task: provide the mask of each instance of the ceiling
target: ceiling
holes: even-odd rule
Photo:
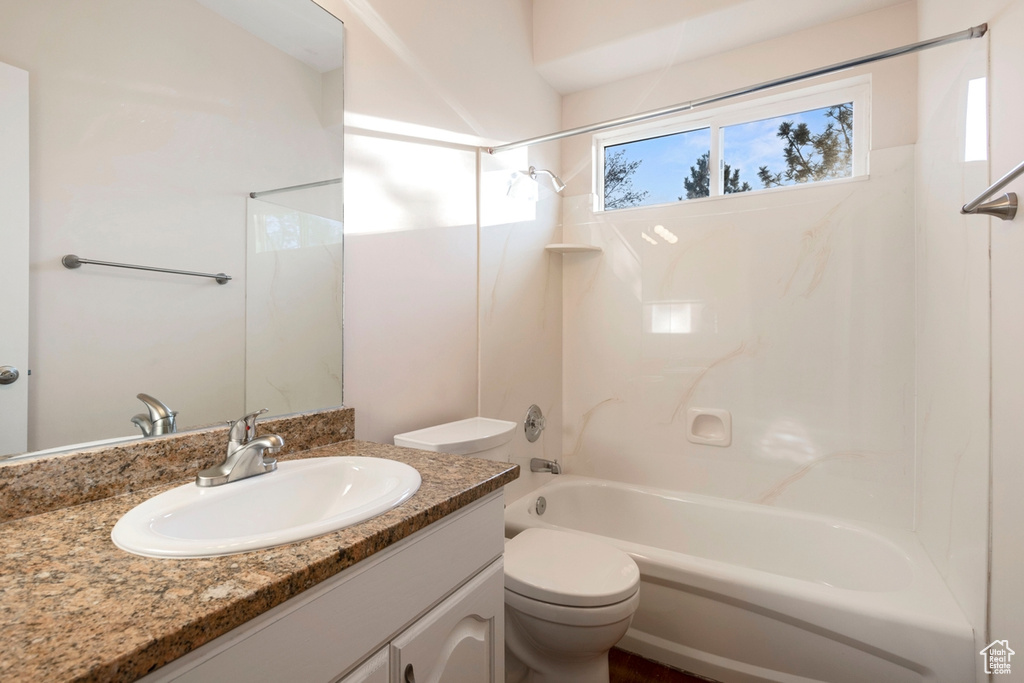
[[[256,4],[250,0],[196,0],[233,23],[320,72],[324,73],[342,67],[344,62],[343,24],[339,21],[328,21],[332,16],[325,10],[313,2],[297,3],[290,0],[264,0]]]
[[[567,94],[772,39],[823,24],[906,2],[905,0],[669,0],[533,0],[533,52],[535,65],[542,76],[560,93]]]

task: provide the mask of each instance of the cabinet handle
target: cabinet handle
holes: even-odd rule
[[[404,679],[405,683],[415,683],[414,669],[412,664],[408,664],[405,669],[404,675]]]

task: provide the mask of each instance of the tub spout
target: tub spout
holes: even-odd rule
[[[531,472],[542,472],[556,474],[561,474],[561,468],[558,462],[539,458],[531,458],[530,465]]]

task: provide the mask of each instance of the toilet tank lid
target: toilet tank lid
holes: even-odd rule
[[[395,445],[451,454],[469,454],[482,451],[509,443],[517,426],[514,422],[481,417],[474,417],[457,421],[396,435],[394,439]]]
[[[629,555],[608,544],[581,534],[540,528],[529,528],[505,543],[504,561],[506,589],[535,600],[566,606],[585,607],[605,606],[626,600],[639,589],[640,575],[637,565]]]

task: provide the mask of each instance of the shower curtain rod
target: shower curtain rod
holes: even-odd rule
[[[566,130],[546,135],[486,148],[490,154],[607,129],[673,114],[772,88],[840,71],[869,63],[916,52],[951,43],[984,36],[987,31],[987,22],[962,31],[884,51],[792,75],[663,108]]]

